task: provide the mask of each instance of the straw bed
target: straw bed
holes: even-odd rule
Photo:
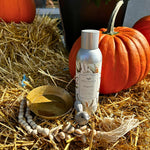
[[[91,117],[88,126],[92,129],[91,139],[85,145],[75,137],[68,141],[62,140],[60,143],[51,141],[47,138],[40,136],[34,137],[26,132],[18,122],[18,116],[21,99],[26,96],[29,91],[36,87],[48,84],[65,88],[74,97],[74,80],[71,79],[68,68],[68,54],[65,49],[61,39],[61,31],[57,28],[58,23],[58,19],[52,19],[46,16],[41,17],[37,16],[32,24],[28,24],[24,23],[18,24],[13,23],[7,24],[4,22],[0,22],[0,101],[0,149],[40,149],[44,150],[51,149],[82,149],[114,149],[118,150],[129,149],[150,149],[150,72],[145,79],[128,89],[115,94],[105,95],[100,95],[100,102],[96,114]],[[101,120],[107,117],[115,119],[115,126],[109,126],[103,125],[103,130],[113,130],[121,124],[117,122],[118,118],[135,115],[135,118],[139,120],[140,124],[139,126],[133,129],[115,142],[110,143],[100,140],[94,143],[94,129],[98,130],[102,124]],[[64,124],[68,121],[75,125],[74,119],[75,111],[73,110],[69,114],[57,120],[46,120],[38,117],[33,114],[33,119],[37,124],[50,129],[59,125]],[[24,74],[30,82],[24,88],[20,85]]]

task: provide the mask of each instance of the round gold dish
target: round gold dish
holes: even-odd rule
[[[62,116],[66,114],[72,109],[74,101],[72,96],[65,90],[63,88],[47,85],[43,86],[41,86],[34,89],[27,95],[28,105],[31,111],[35,113],[36,115],[42,117],[40,118],[51,119],[55,119]]]

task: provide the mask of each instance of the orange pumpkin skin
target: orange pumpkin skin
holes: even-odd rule
[[[143,17],[136,22],[133,27],[134,28],[141,32],[146,38],[148,41],[150,45],[150,15],[148,16]]]
[[[33,22],[33,21],[35,17],[36,9],[34,0],[0,0],[0,18],[4,20],[4,21],[8,23],[10,22],[14,22],[19,23],[22,22],[20,21],[29,23]]]
[[[100,89],[100,93],[107,94],[111,93],[115,93],[128,88],[140,81],[145,77],[150,69],[150,48],[148,43],[145,37],[138,31],[134,29],[126,27],[116,27],[118,28],[114,28],[114,31],[119,33],[113,35],[105,34],[102,33],[106,31],[106,29],[100,29],[100,32],[99,47],[102,53],[103,62],[102,63],[101,84]],[[72,77],[76,76],[75,75],[75,68],[76,56],[79,49],[81,45],[81,37],[76,40],[76,41],[73,46],[69,55],[69,70]]]

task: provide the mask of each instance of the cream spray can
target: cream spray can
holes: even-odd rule
[[[101,75],[102,59],[102,55],[100,50],[98,46],[99,42],[99,31],[97,30],[82,30],[81,33],[81,47],[77,54],[76,61],[76,77],[75,81],[76,87],[76,101],[80,101],[83,106],[83,110],[90,114],[94,113],[97,109],[97,105],[99,100],[99,95],[100,83]]]

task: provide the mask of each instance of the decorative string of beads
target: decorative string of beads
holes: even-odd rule
[[[44,137],[48,137],[50,140],[54,140],[54,139],[58,142],[65,139],[66,141],[72,138],[72,136],[80,137],[82,142],[83,136],[82,138],[83,134],[84,134],[88,135],[86,129],[87,131],[87,127],[86,125],[79,128],[80,129],[74,129],[76,128],[72,126],[70,122],[68,122],[64,125],[60,125],[51,129],[41,127],[41,126],[36,124],[33,120],[33,118],[30,114],[30,110],[28,106],[27,107],[26,104],[26,99],[23,99],[20,104],[20,107],[19,111],[18,120],[22,127],[24,127],[28,134],[36,135],[40,134]],[[25,106],[26,106],[26,110],[25,110]],[[24,113],[24,109],[25,111],[25,115]],[[91,131],[89,128],[88,131],[90,130]],[[85,137],[84,140],[85,142]]]
[[[41,126],[36,124],[34,120],[33,122],[33,118],[30,114],[30,110],[27,105],[26,103],[26,99],[22,99],[20,105],[18,117],[18,121],[21,125],[27,132],[28,134],[32,134],[34,136],[38,136],[38,134],[43,135],[41,136],[49,138],[53,145],[56,147],[56,145],[54,141],[61,142],[61,140],[66,140],[66,141],[72,138],[73,137],[78,137],[76,138],[84,143],[86,143],[88,138],[90,140],[91,137],[93,137],[93,142],[105,140],[106,141],[109,143],[112,142],[114,142],[133,128],[137,127],[139,124],[139,123],[138,119],[134,119],[134,116],[131,116],[126,119],[125,118],[120,119],[120,126],[117,128],[111,131],[110,130],[106,132],[104,131],[96,131],[95,129],[91,129],[86,126],[88,125],[80,126],[79,128],[75,128],[70,122],[68,122],[64,125],[62,125],[62,124],[51,129],[41,127]],[[108,119],[110,118],[104,118],[103,121],[104,122],[106,121],[108,125]],[[113,121],[111,119],[111,117],[109,121]]]
[[[34,133],[32,128],[31,127],[26,121],[24,118],[24,110],[26,102],[25,98],[24,100],[23,98],[20,104],[20,107],[18,117],[18,121],[21,125],[21,126],[25,128],[25,129],[28,133],[29,134]]]

